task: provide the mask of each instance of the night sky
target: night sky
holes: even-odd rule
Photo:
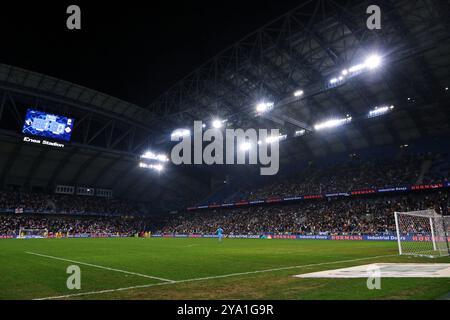
[[[6,4],[2,2],[0,12],[0,38],[2,42],[0,53],[0,62],[42,73],[91,88],[143,106],[149,105],[152,100],[204,62],[251,32],[288,11],[300,5],[301,1],[251,1],[247,0],[213,1],[105,1],[90,1],[70,1],[46,2],[16,1],[12,4]],[[71,4],[80,5],[82,12],[82,31],[69,31],[66,27],[66,7]]]

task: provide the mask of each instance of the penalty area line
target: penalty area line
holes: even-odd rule
[[[134,272],[128,271],[112,268],[92,264],[73,260],[58,257],[30,252],[24,252],[27,254],[36,256],[50,259],[63,261],[72,263],[80,265],[83,265],[95,268],[102,269],[110,271],[122,273],[137,276],[152,279],[162,281],[166,283],[170,283],[174,282],[173,280],[152,276]]]
[[[166,282],[154,284],[142,285],[121,288],[115,289],[108,289],[104,290],[80,293],[49,297],[34,299],[32,300],[52,300],[69,298],[93,295],[125,291],[155,287],[193,282],[210,280],[240,276],[254,274],[273,272],[280,271],[313,267],[327,265],[346,263],[353,262],[383,258],[389,257],[398,256],[396,253],[391,255],[384,255],[361,258],[335,261],[304,265],[284,267],[260,270],[222,275],[190,279],[175,281]]]

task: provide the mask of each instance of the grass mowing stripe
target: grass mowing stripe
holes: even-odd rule
[[[24,252],[27,254],[46,258],[68,262],[78,264],[92,267],[106,270],[110,271],[123,273],[152,279],[167,282],[165,283],[170,283],[175,282],[175,281],[158,277],[142,274],[123,270],[112,268],[96,265],[78,261],[61,258],[53,256],[36,253],[30,252]]]
[[[33,300],[44,300],[63,299],[67,298],[84,296],[108,293],[138,289],[142,289],[159,286],[192,282],[218,279],[253,274],[263,273],[296,269],[312,267],[335,264],[354,262],[389,257],[398,256],[396,253],[391,255],[384,255],[369,257],[345,260],[336,261],[294,266],[276,268],[261,270],[238,273],[234,273],[225,275],[197,278],[153,284],[136,286],[122,288],[97,291],[74,294],[60,296],[40,298]]]

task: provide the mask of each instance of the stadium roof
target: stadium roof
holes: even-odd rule
[[[305,151],[315,154],[323,154],[331,150],[344,151],[353,147],[364,147],[414,139],[420,136],[448,130],[448,114],[445,109],[449,96],[445,89],[449,84],[450,58],[449,3],[424,1],[381,1],[382,17],[382,30],[369,30],[366,26],[368,1],[347,1],[347,5],[340,5],[333,1],[306,1],[296,9],[269,23],[220,53],[180,81],[147,108],[163,116],[154,123],[172,128],[191,126],[192,121],[201,119],[208,121],[215,117],[226,119],[235,127],[278,128],[291,136],[298,129],[310,129],[315,123],[349,114],[355,119],[363,117],[376,106],[395,105],[396,113],[390,119],[365,123],[353,123],[346,131],[346,147],[341,139],[309,137],[294,147],[306,147]],[[361,74],[333,88],[328,87],[330,79],[340,75],[341,71],[361,62],[374,52],[383,56],[383,66],[375,72]],[[275,108],[266,118],[255,117],[255,106],[261,101],[275,102]],[[301,98],[295,98],[293,94],[300,89],[305,93]]]
[[[194,120],[209,122],[214,118],[227,119],[230,126],[240,128],[278,128],[290,138],[281,144],[281,156],[320,155],[350,151],[366,147],[408,142],[418,138],[449,133],[450,37],[450,11],[448,2],[419,0],[382,1],[382,30],[369,30],[366,26],[368,1],[347,1],[345,5],[324,1],[306,1],[294,10],[269,23],[215,56],[176,84],[148,106],[144,108],[68,82],[10,66],[0,65],[1,141],[2,154],[0,159],[1,183],[50,186],[55,183],[108,187],[120,194],[137,198],[154,199],[170,194],[189,197],[208,189],[207,176],[203,183],[190,178],[200,169],[172,168],[175,173],[159,178],[137,169],[137,157],[144,149],[169,150],[170,133],[177,128],[191,127]],[[25,109],[30,106],[77,118],[72,144],[62,151],[35,147],[18,143]],[[329,81],[340,76],[342,71],[362,63],[373,53],[382,57],[382,65],[376,70],[359,73],[333,85]],[[326,132],[314,132],[314,125],[326,120],[350,116],[354,120],[343,129]],[[367,114],[376,107],[394,105],[396,110],[384,116],[368,119]],[[255,116],[255,106],[262,101],[273,102],[275,108],[264,116]],[[295,132],[304,129],[306,134],[293,139]],[[304,95],[293,96],[300,89]]]
[[[150,111],[119,99],[69,82],[11,66],[0,64],[0,128],[1,132],[0,147],[2,151],[0,158],[1,175],[0,180],[1,185],[18,185],[27,187],[34,186],[48,188],[53,188],[55,184],[61,184],[81,186],[92,186],[114,189],[116,193],[126,197],[148,200],[157,199],[164,190],[171,190],[168,194],[176,196],[180,191],[170,185],[174,183],[170,177],[161,179],[136,167],[139,152],[151,143],[150,138],[156,132],[146,124],[154,116]],[[21,134],[26,108],[34,108],[76,118],[72,142],[62,150],[43,147],[22,143]],[[177,178],[178,184],[185,186],[183,196],[194,188],[202,191],[202,186],[186,180],[181,173]]]

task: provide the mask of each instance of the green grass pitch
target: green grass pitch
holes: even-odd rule
[[[398,256],[396,242],[263,240],[225,239],[221,244],[215,239],[157,239],[124,238],[120,239],[53,239],[31,240],[0,240],[0,299],[33,299],[56,297],[63,299],[436,299],[450,293],[450,279],[382,279],[382,290],[367,290],[366,279],[302,279],[291,277],[297,274],[362,265],[378,262],[450,262],[450,258],[427,259]],[[69,276],[66,272],[67,267],[76,264],[81,268],[81,291],[67,290],[66,281]]]

